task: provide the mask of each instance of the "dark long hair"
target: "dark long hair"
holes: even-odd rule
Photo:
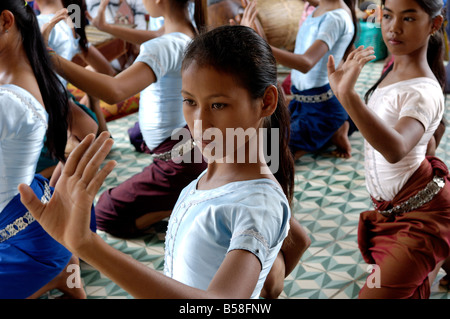
[[[59,80],[53,70],[51,61],[46,49],[34,11],[24,0],[0,0],[0,11],[9,10],[15,17],[16,26],[20,32],[22,37],[22,43],[40,90],[46,111],[49,115],[49,119],[46,140],[46,145],[52,156],[62,161],[65,161],[64,153],[67,141],[68,118],[69,114],[68,100],[64,87]]]
[[[355,42],[357,36],[359,23],[356,14],[356,0],[344,0],[345,3],[349,8],[351,12],[353,24],[354,26],[354,34],[352,39],[346,50],[345,54],[344,55],[344,59],[345,61],[349,53],[353,50],[353,46]]]
[[[446,82],[446,73],[444,63],[444,52],[445,48],[444,43],[444,28],[442,23],[441,29],[429,38],[427,53],[427,60],[430,68],[443,89],[444,89]],[[414,0],[432,19],[443,13],[443,0]],[[391,64],[385,71],[380,78],[368,91],[365,95],[365,101],[367,102],[372,94],[383,80],[393,69],[393,64]],[[382,0],[382,6],[385,6],[385,0]]]
[[[194,20],[196,25],[195,27],[193,26],[194,31],[198,34],[202,33],[206,30],[207,16],[207,0],[195,0],[194,3],[195,3]],[[189,1],[191,0],[171,0],[171,5],[181,7],[182,9],[187,10]]]
[[[200,66],[207,66],[212,67],[220,72],[231,75],[237,82],[249,92],[254,99],[263,97],[267,88],[272,85],[277,86],[279,97],[277,107],[270,119],[266,119],[264,124],[269,134],[272,128],[279,129],[279,139],[274,147],[279,147],[280,161],[278,170],[274,173],[290,203],[293,197],[294,181],[294,163],[292,154],[288,146],[290,127],[290,116],[282,90],[277,81],[277,65],[269,45],[252,29],[242,26],[226,26],[218,27],[195,38],[186,50],[182,67],[182,72],[194,62]],[[271,140],[269,135],[267,141]]]
[[[85,13],[87,10],[85,0],[61,0],[62,3],[65,8],[67,8],[71,5],[77,5],[80,9],[80,25],[75,27],[75,31],[79,37],[79,44],[81,49],[85,52],[86,52],[88,48],[87,47],[88,42],[87,37],[85,30],[85,28],[88,23],[88,21],[85,15]],[[71,12],[69,12],[70,16]],[[76,22],[75,20],[74,23]]]

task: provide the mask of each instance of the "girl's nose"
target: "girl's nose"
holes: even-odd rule
[[[397,33],[396,34],[401,32],[401,19],[393,18],[389,28],[389,32],[393,33]]]

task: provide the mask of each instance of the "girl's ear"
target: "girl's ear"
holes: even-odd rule
[[[2,33],[6,33],[13,26],[14,22],[14,16],[12,12],[8,10],[5,10],[1,12],[0,17],[0,32]]]
[[[442,15],[439,15],[434,18],[433,17],[432,28],[432,36],[436,31],[440,30],[441,27],[443,23],[444,19]]]
[[[264,117],[268,117],[272,115],[275,111],[277,107],[279,95],[278,97],[278,90],[276,86],[272,85],[271,85],[267,87],[263,97],[263,103],[261,116]]]

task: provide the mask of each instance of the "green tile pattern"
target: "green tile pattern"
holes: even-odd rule
[[[312,244],[292,273],[286,278],[284,290],[280,298],[301,299],[355,299],[368,274],[366,264],[363,260],[357,246],[357,226],[360,212],[369,208],[370,204],[364,181],[363,142],[361,135],[357,132],[351,136],[352,158],[346,160],[332,157],[328,151],[321,154],[307,155],[296,162],[295,195],[293,214],[304,227],[312,240]],[[117,161],[118,165],[107,179],[100,192],[123,181],[138,172],[152,161],[149,155],[137,153],[128,141],[127,130],[137,119],[137,113],[107,124],[112,133],[115,143],[109,158]],[[107,243],[157,271],[163,271],[164,241],[165,229],[163,224],[149,231],[148,235],[132,240],[119,239],[102,232],[98,232]],[[92,267],[81,262],[82,280],[89,298],[132,298],[128,294]],[[382,69],[382,62],[376,62],[368,65],[364,68],[356,87],[361,96],[370,87],[379,76]],[[450,155],[450,143],[447,132],[443,138],[437,155],[447,162]],[[438,285],[436,281],[432,288],[431,299],[450,299],[450,293]],[[60,295],[58,291],[53,291],[41,298],[54,298]],[[450,119],[450,102],[446,101],[446,115]],[[286,75],[286,69],[280,68],[280,80]],[[438,280],[444,275],[441,269]]]

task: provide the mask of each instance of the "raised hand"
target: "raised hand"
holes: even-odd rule
[[[86,11],[86,16],[87,18],[91,23],[93,25],[99,30],[103,30],[104,26],[106,25],[105,12],[110,0],[101,0],[97,14],[98,15],[94,18],[87,12]]]
[[[353,90],[364,65],[375,58],[373,47],[366,47],[360,46],[349,54],[345,62],[340,64],[336,70],[335,67],[335,61],[333,56],[329,57],[327,66],[330,85],[334,93],[338,99],[342,95]]]
[[[48,45],[48,40],[51,32],[57,23],[68,18],[69,18],[68,11],[66,8],[64,8],[57,11],[54,16],[49,22],[42,25],[41,30],[42,35],[46,45]]]
[[[21,201],[33,216],[52,237],[74,253],[79,249],[88,246],[93,234],[89,227],[90,223],[91,207],[97,193],[105,179],[115,166],[115,161],[109,161],[103,168],[98,170],[111,149],[113,142],[108,132],[102,132],[96,140],[93,134],[88,135],[73,151],[70,155],[55,188],[54,194],[47,204],[43,204],[36,196],[31,188],[25,184],[20,184],[18,188],[21,196]]]

